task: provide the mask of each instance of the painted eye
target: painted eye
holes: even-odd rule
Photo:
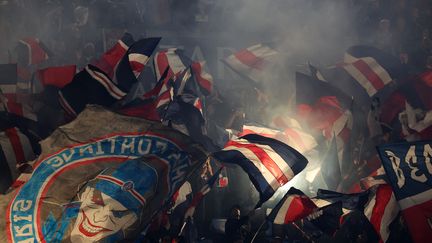
[[[127,210],[122,210],[124,211],[117,210],[113,210],[111,211],[114,217],[119,218],[120,218],[128,214],[130,212]]]

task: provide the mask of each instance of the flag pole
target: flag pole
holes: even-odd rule
[[[257,230],[254,235],[250,242],[251,243],[253,243],[259,233],[264,225],[267,221],[268,220],[264,220],[263,222]]]

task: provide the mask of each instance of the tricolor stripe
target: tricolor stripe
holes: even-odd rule
[[[194,76],[198,84],[207,95],[211,93],[213,89],[213,77],[207,72],[204,69],[205,62],[193,62],[191,66],[193,73]]]
[[[306,196],[303,192],[293,187],[290,188],[290,189],[273,209],[269,215],[268,218],[271,222],[278,225],[282,225],[291,223],[301,219],[309,215],[318,209],[318,208],[311,199]]]
[[[305,207],[305,201],[310,201],[309,205],[314,203],[310,199],[305,196],[297,195],[292,195],[287,198],[284,202],[279,210],[279,212],[276,216],[273,222],[275,224],[287,224],[303,218],[310,214],[317,208],[314,204],[314,207]]]
[[[176,76],[181,72],[186,69],[186,67],[176,52],[178,48],[169,48],[171,49],[164,50],[157,53],[156,54],[154,58],[156,77],[159,80],[166,68],[169,68],[171,74]],[[172,75],[167,75],[170,76]]]
[[[92,78],[101,84],[112,97],[118,100],[122,99],[126,94],[126,93],[119,89],[116,84],[113,83],[110,78],[103,73],[96,70],[91,70],[90,66],[86,66],[85,69]]]
[[[229,141],[224,149],[225,150],[236,150],[240,152],[253,163],[255,167],[259,168],[263,175],[275,191],[280,186],[284,185],[293,177],[293,173],[291,170],[283,160],[269,148],[267,148],[255,144],[251,144],[246,141],[244,142]],[[270,155],[271,154],[275,157],[279,157],[274,160]],[[281,165],[284,170],[278,166]]]
[[[271,197],[277,189],[285,184],[304,169],[308,162],[306,158],[297,151],[289,146],[277,140],[254,134],[250,134],[240,138],[229,141],[223,150],[212,154],[215,158],[222,162],[239,164],[248,174],[252,182],[260,193],[262,203]]]
[[[277,55],[279,53],[274,50],[268,47],[261,44],[258,44],[239,51],[224,59],[224,63],[228,65],[232,69],[240,74],[245,75],[255,81],[258,81],[259,77],[262,73],[263,69],[267,66],[269,59]]]
[[[364,212],[366,216],[374,227],[377,232],[381,238],[381,242],[386,242],[389,236],[390,232],[389,226],[399,213],[399,208],[396,201],[394,194],[390,185],[384,184],[386,185],[379,185],[374,196],[365,207]]]
[[[370,57],[356,58],[347,54],[345,59],[345,63],[341,66],[367,91],[369,96],[373,96],[386,85],[392,81],[392,79],[389,74],[374,58]]]
[[[117,41],[117,43],[102,55],[99,60],[96,61],[91,64],[95,66],[97,67],[105,73],[109,78],[113,78],[114,76],[115,69],[118,64],[134,41],[132,36],[128,33],[125,33],[122,38],[122,39]]]

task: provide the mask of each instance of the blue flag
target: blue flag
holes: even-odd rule
[[[378,151],[388,178],[395,194],[396,199],[401,209],[414,242],[430,242],[432,235],[432,166],[431,162],[432,154],[432,141],[425,141],[421,142],[401,143],[383,145],[378,147]]]

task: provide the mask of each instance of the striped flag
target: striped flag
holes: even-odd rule
[[[193,62],[191,66],[192,70],[192,74],[204,95],[208,95],[212,93],[213,87],[213,78],[211,74],[205,71],[205,61],[201,62]]]
[[[390,225],[397,216],[399,212],[399,207],[393,192],[391,186],[386,184],[383,184],[371,189],[374,194],[366,205],[364,211],[365,215],[371,223],[381,238],[380,242],[386,242],[390,234]]]
[[[308,162],[306,158],[297,151],[289,146],[277,140],[254,134],[250,134],[234,140],[230,140],[221,151],[214,153],[213,156],[221,162],[237,164],[245,171],[260,194],[260,203],[267,201],[273,195],[276,190],[284,185],[305,168]]]
[[[75,117],[84,109],[87,104],[97,104],[105,106],[110,106],[115,102],[123,98],[127,93],[123,90],[119,88],[117,84],[112,81],[103,71],[92,65],[87,65],[83,70],[76,74],[71,82],[59,90],[59,101],[63,109],[72,117]]]
[[[273,209],[267,218],[273,223],[279,225],[288,224],[304,218],[309,215],[316,211],[318,208],[309,197],[308,197],[301,191],[293,187],[292,186],[288,192],[285,195]]]
[[[394,80],[406,76],[407,72],[400,62],[397,58],[374,47],[362,45],[357,45],[349,48],[345,53],[343,63],[339,64],[332,68],[330,68],[330,72],[324,71],[324,76],[338,87],[340,87],[346,92],[358,96],[358,91],[357,87],[361,87],[367,95],[366,96],[371,97],[375,95]],[[335,70],[342,70],[352,79],[346,78],[345,79],[343,74]],[[366,98],[356,98],[356,100],[363,100]],[[330,76],[325,76],[327,72]]]
[[[74,117],[82,111],[87,104],[97,104],[109,107],[117,101],[125,97],[132,87],[137,81],[137,77],[143,70],[149,58],[158,44],[161,38],[146,38],[135,42],[128,50],[116,66],[113,79],[111,79],[109,75],[99,68],[90,64],[85,67],[82,71],[75,75],[73,80],[59,91],[59,100],[61,105],[70,117]]]
[[[208,194],[218,179],[220,173],[223,168],[222,166],[217,172],[212,175],[212,176],[201,189],[200,191],[195,194],[193,198],[191,203],[185,213],[184,219],[186,219],[190,217],[192,218],[195,212],[196,207],[197,207],[206,194]]]
[[[173,76],[179,77],[185,70],[190,68],[189,75],[191,75],[194,80],[199,87],[199,91],[205,95],[209,95],[213,89],[213,79],[212,75],[205,70],[205,61],[193,61],[188,57],[184,55],[183,51],[176,48],[172,48],[161,51],[155,54],[154,61],[154,66],[157,80],[159,80],[164,71],[168,68],[169,70],[168,76]]]
[[[157,80],[159,80],[165,70],[168,68],[169,70],[168,76],[172,76],[173,75],[177,76],[179,74],[184,70],[191,64],[186,62],[188,61],[186,60],[182,60],[183,55],[178,54],[182,51],[176,48],[171,48],[169,49],[160,51],[155,54],[154,61],[154,67],[156,75]]]
[[[345,53],[344,58],[344,63],[340,66],[349,74],[365,89],[369,96],[372,96],[382,89],[388,84],[401,75],[402,66],[398,59],[374,47],[358,45],[350,47]]]
[[[244,136],[250,134],[257,134],[266,137],[276,139],[292,147],[301,153],[307,152],[311,150],[318,145],[314,137],[304,132],[300,129],[291,127],[287,127],[284,131],[277,130],[259,126],[251,125],[244,125],[242,132],[238,135],[239,137]]]
[[[256,82],[259,82],[262,75],[263,71],[268,65],[271,61],[271,59],[278,55],[278,52],[265,45],[261,44],[257,44],[237,52],[224,59],[223,62],[229,67],[239,74],[248,78]]]
[[[396,199],[409,230],[413,241],[417,243],[424,242],[430,242],[432,235],[432,202],[431,171],[432,142],[430,141],[397,143],[378,146],[378,151],[389,182],[393,190]]]
[[[129,48],[134,42],[132,35],[128,33],[125,33],[121,39],[117,41],[117,43],[107,51],[97,60],[91,64],[97,67],[101,70],[109,76],[107,77],[113,78],[114,76],[115,68],[126,53]]]
[[[158,38],[147,38],[139,40],[131,45],[127,52],[119,62],[116,68],[115,73],[113,79],[120,89],[126,92],[128,92],[137,81],[137,77],[140,75],[152,54],[162,38],[156,37]]]

